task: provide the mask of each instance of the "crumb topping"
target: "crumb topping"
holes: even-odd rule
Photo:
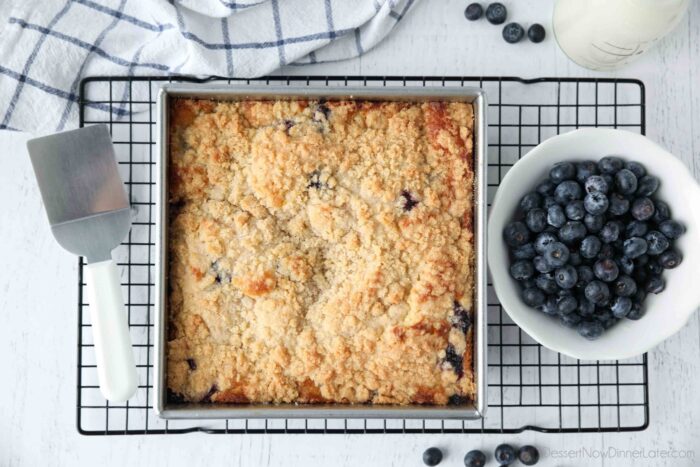
[[[472,368],[473,262],[473,110],[471,104],[438,102],[288,101],[249,101],[239,102],[175,99],[171,102],[169,172],[169,337],[167,347],[167,384],[174,400],[235,403],[264,402],[411,404],[462,403],[475,397],[475,383]]]

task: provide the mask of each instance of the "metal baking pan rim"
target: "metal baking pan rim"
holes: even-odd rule
[[[156,204],[155,317],[155,346],[153,407],[157,415],[164,419],[318,418],[459,419],[478,419],[484,416],[487,405],[487,362],[487,333],[486,198],[486,128],[487,105],[484,90],[472,87],[420,87],[416,86],[379,88],[306,86],[295,87],[271,85],[243,85],[211,83],[168,83],[161,88],[157,97],[157,158],[156,162],[158,198]],[[166,351],[167,231],[166,214],[167,200],[168,102],[170,96],[227,100],[262,99],[346,99],[396,101],[426,101],[435,100],[468,102],[474,104],[475,210],[475,268],[476,274],[473,337],[473,366],[476,383],[476,400],[462,406],[335,404],[202,404],[195,403],[175,404],[167,403],[166,364]]]

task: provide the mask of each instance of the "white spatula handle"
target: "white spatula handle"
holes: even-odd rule
[[[99,262],[85,266],[87,292],[91,319],[99,385],[103,395],[108,401],[119,402],[127,401],[135,392],[137,387],[137,378],[132,348],[127,323],[127,317],[117,269],[113,260]]]

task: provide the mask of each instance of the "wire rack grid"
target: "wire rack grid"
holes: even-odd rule
[[[152,411],[154,342],[153,333],[154,312],[155,200],[156,126],[154,108],[158,88],[167,81],[216,81],[233,86],[272,84],[303,87],[310,85],[387,87],[392,86],[477,86],[486,90],[488,101],[488,199],[490,204],[500,181],[514,163],[535,145],[553,135],[583,127],[623,128],[638,133],[645,133],[645,96],[643,84],[636,80],[553,78],[524,79],[508,77],[273,77],[261,80],[199,79],[184,77],[92,77],[84,79],[80,88],[80,125],[108,124],[115,146],[120,170],[135,211],[131,232],[114,254],[119,266],[139,378],[138,394],[125,404],[110,404],[99,394],[83,272],[84,260],[80,261],[79,274],[77,398],[77,429],[84,435],[160,434],[193,432],[222,433],[512,433],[528,430],[567,433],[582,432],[639,431],[649,426],[648,368],[646,355],[623,361],[579,361],[545,349],[517,327],[504,312],[489,283],[488,324],[488,414],[483,420],[303,419],[162,420]]]

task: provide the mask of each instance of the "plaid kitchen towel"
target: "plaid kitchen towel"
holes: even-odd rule
[[[396,26],[416,0],[67,0],[0,0],[0,128],[44,133],[78,126],[78,89],[81,78],[88,75],[153,75],[178,74],[252,77],[264,75],[286,64],[300,64],[343,59],[359,55],[374,46]],[[92,110],[116,113],[115,118],[122,117],[126,110],[95,103]]]

